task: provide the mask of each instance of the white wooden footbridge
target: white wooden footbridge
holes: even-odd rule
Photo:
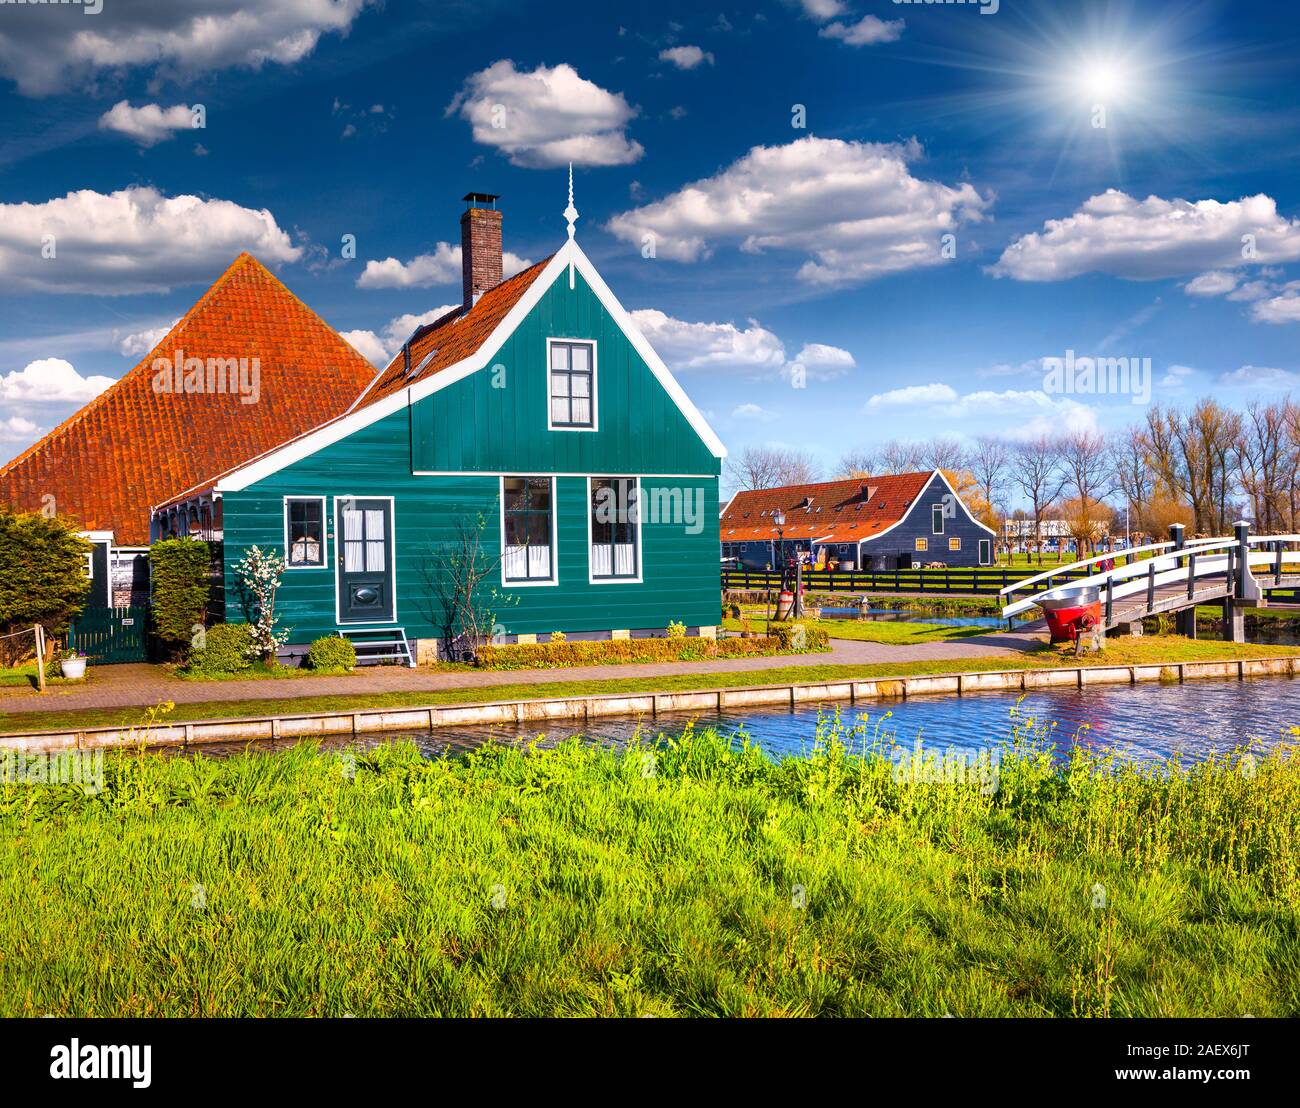
[[[1040,600],[1059,600],[1092,586],[1099,590],[1102,629],[1124,628],[1140,634],[1142,619],[1164,613],[1176,613],[1178,632],[1195,637],[1195,606],[1221,602],[1224,612],[1223,638],[1236,642],[1244,641],[1244,609],[1266,604],[1269,590],[1300,588],[1300,534],[1250,536],[1248,523],[1237,523],[1234,536],[1186,540],[1180,524],[1171,529],[1172,540],[1111,554],[1102,554],[1022,580],[1001,590],[1005,603],[1001,614],[1007,619],[1036,609]],[[1097,568],[1093,574],[1053,585],[1053,578],[1083,568]],[[1117,564],[1112,569],[1099,569],[1102,562],[1114,558]]]

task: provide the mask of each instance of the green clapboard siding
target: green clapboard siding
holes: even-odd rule
[[[576,273],[573,291],[562,274],[502,348],[492,367],[418,402],[413,413],[413,464],[416,471],[607,472],[676,474],[718,474],[718,463],[583,279]],[[572,338],[596,341],[598,432],[550,432],[547,427],[548,381],[545,346],[548,338]]]
[[[233,565],[252,544],[283,551],[283,497],[327,496],[329,569],[287,570],[276,607],[295,644],[335,631],[335,498],[392,496],[395,508],[397,620],[411,638],[436,636],[425,576],[454,543],[460,521],[483,518],[485,546],[495,558],[500,553],[499,474],[556,474],[557,585],[502,589],[497,619],[508,634],[662,628],[675,619],[690,626],[715,625],[719,619],[718,459],[714,458],[579,275],[573,291],[562,275],[495,359],[504,368],[504,387],[494,387],[491,366],[242,490],[223,495],[228,618],[241,619]],[[586,477],[572,474],[625,474],[642,476],[643,514],[669,493],[684,510],[642,522],[642,583],[593,584],[589,582]],[[547,430],[547,337],[596,339],[598,432]]]

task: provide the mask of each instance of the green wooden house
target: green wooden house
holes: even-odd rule
[[[568,210],[569,238],[555,254],[502,281],[501,214],[490,194],[469,194],[462,220],[463,304],[415,332],[346,413],[154,509],[156,535],[178,530],[171,522],[208,512],[223,545],[227,619],[240,619],[241,598],[234,566],[253,545],[282,552],[287,565],[275,608],[290,636],[289,657],[323,634],[343,633],[360,642],[411,643],[411,657],[432,658],[439,644],[451,564],[477,542],[491,573],[497,641],[545,641],[557,630],[572,639],[663,635],[670,621],[684,623],[689,633],[712,635],[719,616],[718,485],[723,446],[575,241],[572,198]]]

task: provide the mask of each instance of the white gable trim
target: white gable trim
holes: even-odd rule
[[[398,411],[460,381],[491,364],[500,349],[568,266],[574,265],[712,454],[721,460],[727,451],[574,240],[568,240],[547,264],[539,276],[473,355],[373,404],[346,415],[268,453],[225,475],[214,488],[218,493],[242,490]]]

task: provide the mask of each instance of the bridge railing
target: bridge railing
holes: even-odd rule
[[[1151,553],[1149,558],[1078,578],[1053,587],[1050,573],[1026,580],[1002,590],[1004,595],[1011,595],[1044,580],[1048,586],[1038,590],[1032,596],[1005,604],[1002,616],[1009,618],[1029,610],[1056,591],[1096,586],[1102,590],[1107,626],[1112,622],[1114,600],[1132,596],[1146,589],[1148,610],[1154,606],[1157,590],[1168,584],[1186,581],[1188,602],[1195,598],[1197,581],[1223,575],[1231,585],[1239,571],[1243,545],[1236,536],[1192,540],[1186,544],[1158,543],[1124,552],[1130,554]],[[1282,583],[1288,545],[1300,544],[1300,535],[1260,535],[1247,537],[1245,541],[1245,563],[1253,570],[1255,566],[1268,566],[1274,583]],[[1102,555],[1073,564],[1068,569],[1095,564],[1113,555]],[[1296,555],[1291,564],[1300,566],[1300,551]],[[1269,547],[1263,551],[1251,547]]]

